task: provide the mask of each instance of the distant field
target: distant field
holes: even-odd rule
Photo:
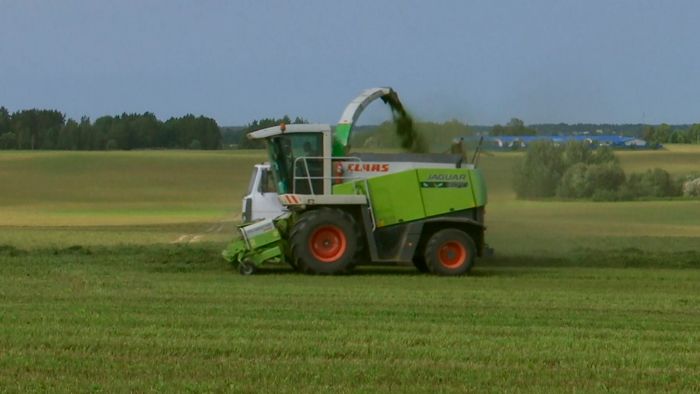
[[[110,225],[170,223],[217,219],[240,209],[240,200],[248,184],[252,165],[263,157],[259,153],[205,152],[162,152],[39,152],[0,152],[0,212],[3,225]]]
[[[0,236],[8,243],[25,247],[36,247],[44,245],[91,245],[129,243],[145,244],[170,242],[184,235],[205,234],[213,224],[223,222],[228,225],[240,212],[241,199],[248,185],[253,164],[265,160],[261,152],[196,152],[176,151],[150,152],[0,152]],[[221,230],[207,235],[207,239],[223,241],[229,238],[230,232],[222,237]]]
[[[240,200],[248,185],[252,164],[266,160],[262,151],[236,152],[145,151],[133,152],[0,152],[0,234],[7,243],[19,246],[138,243],[143,244],[172,242],[183,235],[202,235],[201,240],[225,242],[240,209]],[[511,185],[511,168],[521,153],[499,153],[492,157],[483,156],[480,163],[486,177],[490,202],[487,210],[489,243],[501,254],[563,255],[579,247],[610,249],[629,247],[659,250],[700,250],[700,243],[694,240],[700,232],[700,201],[657,201],[618,203],[588,203],[524,202],[515,200]],[[677,175],[700,170],[700,147],[677,145],[662,151],[619,152],[625,170],[636,172],[659,166]],[[208,231],[216,223],[225,224]]]
[[[516,201],[510,187],[512,165],[520,153],[498,153],[481,161],[490,192],[487,211],[488,241],[497,251],[495,259],[479,261],[470,277],[436,278],[408,268],[360,268],[349,277],[306,277],[285,269],[269,269],[254,277],[240,277],[219,255],[231,236],[253,163],[265,160],[261,152],[0,152],[0,393],[174,392],[215,393],[301,392],[305,393],[374,392],[623,393],[695,392],[700,385],[700,334],[700,201],[655,201],[620,203],[530,202]],[[700,147],[670,147],[668,151],[619,153],[627,172],[661,167],[677,174],[700,170]]]

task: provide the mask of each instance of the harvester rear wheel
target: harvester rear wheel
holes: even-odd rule
[[[300,271],[309,274],[345,274],[354,267],[354,260],[358,247],[358,240],[360,236],[359,227],[351,215],[339,209],[321,208],[303,213],[299,219],[292,228],[290,240],[292,259]]]
[[[427,266],[433,274],[451,276],[461,275],[469,272],[474,264],[476,253],[476,247],[474,242],[471,237],[461,230],[455,229],[444,229],[434,234],[429,240],[425,248],[425,261]]]

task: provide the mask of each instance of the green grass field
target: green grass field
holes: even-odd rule
[[[407,268],[360,268],[350,277],[304,277],[286,269],[268,270],[255,277],[241,277],[218,256],[231,235],[253,164],[265,160],[260,152],[1,152],[0,157],[0,393],[153,392],[495,392],[528,393],[551,392],[696,392],[700,384],[700,333],[700,200],[616,203],[560,202],[524,202],[515,200],[509,185],[516,152],[481,158],[489,188],[488,237],[498,257],[478,262],[471,277],[438,279]],[[667,151],[619,153],[627,172],[662,167],[677,175],[699,170],[700,147],[672,146]]]

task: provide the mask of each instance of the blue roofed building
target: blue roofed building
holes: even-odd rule
[[[634,137],[625,137],[614,135],[579,135],[575,136],[484,136],[483,149],[496,150],[510,150],[523,148],[527,148],[532,141],[544,140],[548,140],[556,144],[563,144],[571,140],[588,142],[592,148],[599,146],[609,146],[615,149],[646,149],[650,148],[645,140]],[[483,137],[477,136],[463,137],[464,142],[477,142]],[[460,138],[456,138],[454,142],[459,142]]]

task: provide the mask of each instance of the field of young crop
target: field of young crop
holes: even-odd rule
[[[471,277],[436,278],[405,267],[361,268],[349,277],[305,277],[286,269],[268,270],[254,277],[241,277],[218,256],[232,233],[253,164],[265,160],[260,152],[4,152],[0,154],[0,392],[202,392],[522,392],[695,392],[700,385],[700,333],[700,200],[609,203],[516,201],[510,187],[511,168],[518,153],[498,153],[481,161],[489,187],[488,238],[498,257],[478,262]],[[672,146],[661,152],[624,152],[619,155],[627,172],[661,167],[677,174],[700,170],[700,148]]]

